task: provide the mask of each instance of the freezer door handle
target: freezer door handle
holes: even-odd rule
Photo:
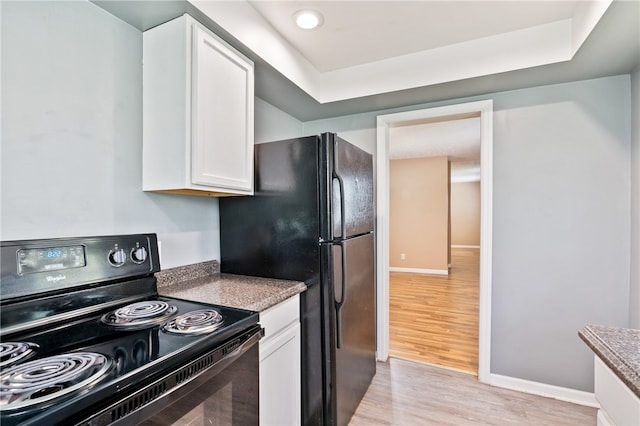
[[[340,311],[345,301],[346,293],[346,260],[344,254],[344,248],[342,242],[334,245],[334,259],[336,259],[335,253],[338,249],[340,252],[340,260],[339,264],[334,264],[334,301],[336,320],[335,319],[336,329],[336,347],[339,349],[341,345],[341,320]]]
[[[341,177],[334,172],[333,177],[333,211],[332,213],[334,218],[333,221],[332,238],[336,238],[336,228],[340,228],[340,238],[345,238],[346,236],[345,204],[344,193],[344,183]],[[337,227],[336,220],[339,216],[340,223]],[[336,209],[339,208],[339,214],[336,214]]]

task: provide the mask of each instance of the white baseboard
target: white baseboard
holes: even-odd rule
[[[593,393],[566,388],[527,380],[494,374],[490,374],[489,381],[489,385],[508,389],[555,399],[591,407],[601,408]]]
[[[599,409],[597,415],[597,426],[615,426],[615,424],[613,421],[603,410]]]
[[[478,245],[451,245],[451,248],[465,248],[478,249],[481,247]]]
[[[389,271],[394,272],[407,272],[412,273],[429,274],[444,275],[448,275],[449,271],[445,269],[445,270],[424,269],[418,268],[407,268],[391,267],[390,266]]]

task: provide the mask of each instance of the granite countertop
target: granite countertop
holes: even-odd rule
[[[217,262],[213,261],[171,269],[157,273],[158,283],[158,293],[161,295],[261,312],[289,298],[305,291],[307,287],[303,282],[218,273]]]
[[[594,352],[630,389],[636,396],[640,397],[640,330],[594,325],[588,325],[577,333],[582,339]]]

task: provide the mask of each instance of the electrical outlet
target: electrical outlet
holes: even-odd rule
[[[400,260],[405,260],[406,258],[406,257],[405,253],[401,253],[400,256]]]

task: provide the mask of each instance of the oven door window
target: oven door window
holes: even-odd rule
[[[145,426],[175,425],[173,426],[259,425],[259,384],[258,345],[254,345],[238,359],[215,376],[203,383],[190,383],[188,392],[180,392],[181,397],[173,401],[168,401],[166,407],[154,415],[139,424]]]

